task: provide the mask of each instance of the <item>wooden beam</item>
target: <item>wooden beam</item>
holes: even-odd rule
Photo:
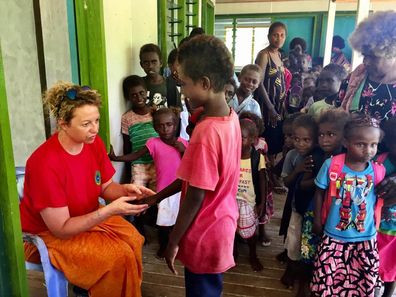
[[[1,46],[0,47],[0,165],[0,241],[0,296],[24,297],[28,295],[26,274],[22,241],[22,234],[20,222],[18,194],[17,195],[15,168],[8,110],[7,96],[5,86],[5,79],[2,61]]]
[[[359,0],[358,4],[356,20],[356,26],[369,15],[370,5],[370,0]],[[352,56],[352,69],[354,69],[363,62],[363,56],[358,52],[354,50],[353,49]]]
[[[327,1],[325,0],[304,0],[306,1],[300,0],[216,0],[216,4],[223,3],[238,3],[238,4],[242,3],[257,2],[308,2]],[[338,3],[358,3],[358,0],[337,0]],[[371,2],[377,2],[388,3],[394,1],[392,0],[371,0]]]
[[[325,49],[324,53],[323,66],[324,66],[330,63],[331,59],[332,41],[334,30],[335,19],[336,9],[336,0],[328,0],[328,12],[327,25],[325,43]]]
[[[80,81],[81,85],[88,85],[94,89],[98,90],[101,95],[102,102],[99,134],[108,148],[110,144],[109,118],[107,71],[106,58],[106,50],[104,26],[103,2],[95,0],[75,0],[77,40],[80,71]]]

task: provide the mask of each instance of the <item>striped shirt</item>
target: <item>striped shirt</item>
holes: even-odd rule
[[[154,131],[151,113],[148,113],[144,115],[139,115],[131,110],[122,115],[121,121],[121,128],[122,134],[128,135],[132,145],[132,152],[135,152],[141,149],[145,145],[147,140],[152,137],[158,137],[158,134]],[[132,164],[148,164],[153,162],[151,157],[148,153],[140,158],[132,162]]]

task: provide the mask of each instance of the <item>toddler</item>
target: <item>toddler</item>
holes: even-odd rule
[[[374,214],[377,199],[374,192],[374,185],[383,179],[385,172],[384,167],[370,161],[377,152],[377,146],[381,139],[381,132],[378,121],[367,115],[354,114],[345,126],[343,143],[347,153],[339,155],[326,160],[320,170],[315,180],[317,187],[314,198],[314,222],[313,231],[317,234],[322,234],[322,222],[324,232],[315,258],[311,286],[312,296],[347,296],[351,295],[373,297],[380,284],[378,255]],[[330,169],[336,160],[340,162],[338,173]]]
[[[318,142],[320,149],[314,150],[311,155],[313,163],[312,172],[304,172],[300,186],[295,195],[300,201],[299,213],[303,215],[302,229],[301,250],[302,259],[299,289],[296,296],[301,297],[306,296],[307,289],[312,275],[312,267],[317,245],[321,238],[312,233],[313,217],[313,198],[315,191],[314,179],[325,160],[330,157],[341,153],[344,127],[349,117],[348,113],[344,111],[336,109],[324,111],[318,121]]]
[[[283,166],[282,175],[284,183],[289,189],[288,197],[291,204],[291,214],[285,242],[285,247],[287,250],[287,254],[289,261],[285,272],[280,281],[286,286],[289,287],[293,286],[294,280],[296,277],[296,269],[301,257],[301,238],[302,216],[297,212],[296,205],[296,201],[294,195],[298,182],[304,172],[312,170],[313,161],[310,155],[316,145],[317,135],[317,126],[313,117],[309,115],[303,114],[298,117],[293,121],[294,149],[288,152]]]
[[[255,271],[260,271],[264,268],[257,257],[256,248],[257,239],[256,232],[258,220],[258,213],[261,213],[261,208],[265,207],[266,196],[265,195],[266,189],[264,188],[266,183],[265,178],[265,161],[264,156],[254,149],[254,145],[261,131],[259,129],[264,126],[261,120],[256,114],[245,112],[240,115],[240,122],[242,138],[242,150],[238,191],[236,196],[239,210],[239,214],[237,231],[240,236],[247,241],[249,248],[249,259],[251,267]],[[237,257],[237,243],[235,242],[234,256]],[[257,199],[259,203],[256,204]]]

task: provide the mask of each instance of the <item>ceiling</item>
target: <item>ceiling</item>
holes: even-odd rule
[[[291,1],[289,2],[296,1],[302,1],[300,0],[216,0],[216,3],[237,3],[256,2],[284,2]],[[356,3],[359,1],[357,0],[335,0],[339,3]],[[387,2],[390,0],[371,0],[371,2]],[[305,0],[309,2],[312,1],[321,1],[326,2],[329,0]]]

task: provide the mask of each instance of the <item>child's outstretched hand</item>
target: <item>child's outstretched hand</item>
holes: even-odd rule
[[[112,145],[110,145],[110,150],[108,154],[108,156],[111,161],[115,161],[117,160],[117,156],[115,155],[114,150]]]
[[[174,245],[169,242],[167,248],[165,252],[165,259],[168,266],[171,271],[176,275],[178,275],[178,273],[174,265],[175,259],[179,249],[179,247],[178,245]]]
[[[184,154],[186,148],[184,144],[182,142],[178,141],[177,140],[174,144],[174,147],[181,153],[179,154]]]
[[[157,195],[153,195],[149,196],[135,200],[133,200],[129,203],[136,204],[147,204],[148,206],[152,206],[158,203],[157,200]]]

